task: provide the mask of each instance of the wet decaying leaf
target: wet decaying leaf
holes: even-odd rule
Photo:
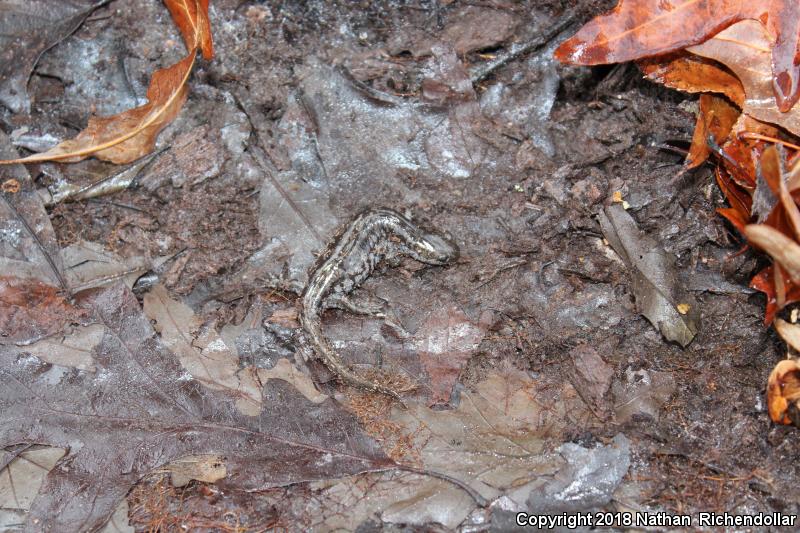
[[[68,324],[82,321],[86,313],[70,304],[57,288],[35,280],[28,280],[12,276],[0,276],[0,343],[9,343],[26,344],[59,332]]]
[[[587,345],[579,345],[569,352],[574,366],[574,372],[570,374],[570,380],[578,393],[587,405],[599,418],[604,419],[610,416],[612,407],[609,393],[613,378],[614,371],[604,360],[595,348]]]
[[[748,19],[759,25],[761,20],[776,39],[775,45],[767,49],[770,58],[773,99],[781,112],[788,112],[800,96],[800,67],[794,61],[798,43],[797,22],[800,8],[794,0],[772,0],[761,2],[744,2],[736,0],[676,0],[668,2],[661,0],[621,0],[613,11],[597,17],[587,24],[574,36],[562,44],[556,52],[556,57],[562,61],[585,65],[622,62],[671,52],[701,43],[733,24]]]
[[[0,102],[14,112],[27,112],[30,106],[27,85],[31,72],[42,53],[75,31],[92,11],[108,0],[63,0],[55,2],[47,0],[4,0],[0,5]]]
[[[673,341],[685,347],[692,341],[699,328],[700,314],[698,303],[690,293],[683,288],[675,264],[675,259],[667,254],[657,242],[640,231],[632,217],[618,204],[613,204],[605,209],[599,218],[604,236],[629,268],[632,278],[632,288],[639,311],[658,329],[667,340]]]
[[[431,391],[429,400],[430,404],[445,404],[449,402],[453,388],[463,367],[474,353],[486,333],[486,324],[477,324],[472,321],[459,309],[455,307],[445,308],[443,307],[432,314],[415,334],[412,343],[429,378]]]
[[[154,287],[144,296],[143,311],[154,323],[164,345],[178,357],[183,367],[197,380],[209,389],[225,391],[233,397],[237,397],[236,406],[243,414],[257,416],[261,410],[262,404],[261,390],[263,386],[257,376],[256,370],[250,367],[240,369],[238,359],[212,327],[203,327],[201,321],[188,306],[171,298],[164,287],[159,284]]]
[[[123,258],[95,243],[81,240],[62,249],[61,256],[63,260],[65,281],[72,292],[76,292],[89,288],[104,286],[123,281],[128,287],[132,287],[137,279],[149,269],[159,264],[160,260],[151,260],[142,256],[135,256]]]
[[[306,480],[334,477],[393,466],[372,440],[364,435],[356,420],[331,401],[312,403],[280,379],[270,383],[261,416],[244,416],[236,409],[234,396],[208,389],[185,373],[176,357],[162,345],[129,289],[118,285],[84,294],[80,301],[105,330],[103,339],[93,352],[96,368],[94,373],[46,363],[21,348],[0,347],[0,448],[30,442],[69,448],[68,468],[56,468],[49,472],[27,518],[29,528],[48,531],[73,531],[97,528],[106,522],[121,499],[142,476],[171,461],[193,454],[219,454],[225,456],[228,486],[253,490]]]
[[[63,456],[67,453],[67,449],[42,446],[21,445],[9,451],[0,451],[0,530],[5,531],[19,530],[19,525],[25,523],[25,516],[29,510],[47,474]]]
[[[37,193],[30,176],[23,165],[12,165],[0,168],[0,181],[15,180],[20,186],[16,193],[0,192],[0,273],[11,273],[18,277],[37,280],[63,289],[67,286],[61,274],[63,269],[56,237],[41,198]],[[13,158],[18,155],[4,133],[0,130],[0,157]]]
[[[700,56],[718,61],[728,67],[740,79],[745,95],[742,109],[746,113],[759,120],[782,126],[796,135],[800,134],[800,112],[784,112],[776,105],[773,95],[772,57],[770,50],[774,49],[775,40],[760,22],[753,20],[746,20],[731,26],[700,45],[689,47],[687,50]]]
[[[460,405],[452,411],[433,410],[417,403],[407,410],[393,409],[380,421],[389,426],[387,441],[396,441],[408,457],[424,467],[460,479],[490,502],[492,517],[503,510],[534,512],[544,500],[555,501],[564,487],[547,486],[547,481],[572,462],[560,453],[552,453],[547,448],[548,438],[571,423],[584,427],[592,417],[568,383],[563,389],[545,386],[518,369],[508,368],[489,372],[470,390],[462,392]],[[319,482],[324,508],[334,512],[323,513],[321,528],[352,530],[372,516],[377,516],[382,523],[419,525],[437,523],[454,530],[477,508],[475,502],[454,486],[434,478],[402,473],[387,473],[336,482]],[[606,499],[626,471],[628,451],[624,451],[615,466],[600,464],[584,472],[617,470],[610,478],[608,489],[593,490],[590,483],[576,481],[570,504],[583,509],[592,507],[601,492]],[[309,510],[319,504],[317,497],[307,503]]]

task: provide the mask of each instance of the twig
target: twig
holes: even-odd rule
[[[89,199],[118,192],[126,189],[154,162],[155,158],[171,147],[165,147],[139,159],[119,172],[114,173],[86,186],[79,186],[63,181],[47,189],[41,189],[37,191],[47,207],[63,202]]]
[[[513,43],[510,50],[478,68],[472,69],[471,74],[471,82],[475,84],[483,80],[500,67],[502,67],[520,57],[545,46],[562,33],[571,30],[576,21],[574,13],[569,13],[564,17],[549,31],[543,35],[522,43]]]
[[[464,482],[446,474],[430,470],[418,468],[406,465],[398,464],[398,468],[399,470],[437,478],[452,484],[456,486],[465,492],[481,507],[486,507],[489,503],[487,499],[482,496],[474,489]]]

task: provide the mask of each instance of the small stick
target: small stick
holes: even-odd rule
[[[487,499],[482,496],[474,489],[464,482],[458,479],[443,473],[414,467],[401,464],[397,464],[399,470],[437,478],[452,484],[456,486],[465,492],[481,507],[486,507],[489,503]]]
[[[475,84],[483,80],[496,70],[501,67],[520,57],[545,46],[562,33],[573,28],[571,28],[575,22],[575,17],[574,13],[570,13],[564,17],[549,31],[543,35],[525,42],[512,44],[510,50],[478,68],[472,69],[471,74],[471,82]]]

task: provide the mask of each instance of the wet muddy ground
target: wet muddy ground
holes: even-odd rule
[[[411,260],[378,270],[358,292],[387,300],[399,327],[337,311],[326,315],[326,333],[350,364],[390,364],[416,376],[444,366],[453,380],[430,378],[414,398],[443,411],[457,408],[466,392],[491,371],[522,372],[536,383],[538,400],[561,413],[536,428],[544,451],[572,442],[584,446],[610,443],[620,432],[630,440],[630,467],[605,509],[798,513],[797,430],[770,424],[763,394],[768,374],[785,349],[763,322],[763,296],[749,292],[745,284],[763,261],[751,251],[736,255],[742,241],[714,210],[724,204],[708,167],[683,174],[681,155],[663,147],[688,147],[694,124],[695,99],[644,81],[634,65],[572,69],[552,62],[553,42],[485,74],[480,70],[516,42],[532,41],[569,16],[579,23],[614,4],[608,1],[471,2],[463,1],[270,2],[221,0],[212,2],[211,17],[217,56],[196,68],[187,105],[158,141],[171,148],[139,177],[137,187],[109,197],[55,206],[50,212],[61,246],[84,240],[99,243],[123,256],[171,257],[156,273],[169,291],[234,342],[241,360],[267,369],[295,353],[295,298],[314,259],[341,226],[363,209],[386,205],[453,236],[462,250],[457,265],[427,269]],[[159,1],[136,0],[126,5],[116,1],[94,13],[77,33],[43,56],[31,81],[32,113],[24,118],[7,113],[0,118],[7,133],[26,127],[67,135],[86,123],[86,109],[108,114],[137,104],[151,71],[181,55],[181,40]],[[159,515],[165,528],[191,513],[199,526],[229,512],[252,529],[316,524],[309,512],[347,512],[326,508],[320,485],[302,484],[255,493],[224,492],[199,482],[177,489],[150,478],[128,496],[133,525],[145,529]],[[638,227],[676,257],[680,281],[696,298],[703,318],[698,334],[686,348],[667,341],[637,310],[628,269],[605,241],[597,216],[616,196],[624,199]],[[62,176],[79,183],[110,172],[112,166],[89,160],[77,165],[42,165],[37,180],[42,187]],[[419,346],[440,324],[460,324],[467,330],[443,352]],[[342,391],[322,365],[310,364],[312,373],[328,392]],[[374,516],[362,524],[360,531],[400,528]],[[504,529],[503,520],[477,526]]]

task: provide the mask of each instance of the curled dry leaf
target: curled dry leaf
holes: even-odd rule
[[[215,390],[225,391],[236,398],[236,406],[242,413],[255,416],[261,411],[262,396],[261,391],[262,386],[252,371],[248,368],[240,369],[238,358],[231,351],[213,328],[203,328],[200,320],[188,306],[171,298],[162,285],[157,285],[144,296],[143,311],[154,322],[164,344],[177,355],[183,367],[196,379],[205,386]]]
[[[157,71],[154,75],[147,93],[148,104],[108,117],[94,117],[89,120],[88,126],[73,139],[65,141],[45,152],[20,159],[0,161],[0,164],[27,163],[57,160],[71,162],[79,161],[90,156],[120,164],[131,162],[145,155],[154,149],[156,139],[161,130],[169,124],[177,115],[186,99],[188,90],[186,83],[194,63],[195,53],[193,52],[182,60],[168,68]]]
[[[800,245],[780,231],[772,227],[765,224],[751,224],[744,227],[744,232],[749,241],[753,244],[761,248],[766,252],[784,269],[793,281],[800,283]]]
[[[754,276],[750,283],[750,287],[763,293],[766,295],[765,325],[769,325],[774,319],[778,311],[786,305],[800,301],[800,284],[793,284],[783,271],[777,272],[774,265],[771,265]],[[775,281],[776,274],[784,277],[783,284],[785,288],[785,293],[782,305],[778,300]]]
[[[699,100],[700,110],[691,145],[686,161],[686,167],[694,168],[702,164],[709,157],[710,153],[708,138],[711,137],[717,144],[721,144],[729,135],[740,114],[739,109],[729,103],[725,98],[710,94],[702,94]]]
[[[800,425],[800,409],[796,402],[800,399],[800,367],[795,359],[787,359],[781,361],[775,366],[768,379],[767,394],[768,411],[773,422],[787,425],[791,424]]]
[[[208,14],[209,0],[163,0],[182,34],[187,50],[200,49],[205,59],[210,60],[213,56],[213,48],[210,25]]]
[[[679,279],[674,257],[670,255],[654,240],[641,232],[633,219],[620,204],[613,204],[605,209],[599,218],[603,234],[631,272],[633,291],[639,311],[658,329],[667,340],[674,341],[685,347],[692,341],[698,330],[700,318],[699,305],[692,295],[683,287]],[[679,304],[684,312],[678,310]]]
[[[677,54],[666,59],[662,57],[640,60],[638,65],[648,79],[671,88],[691,93],[704,92],[710,92],[723,94],[732,102],[741,108],[744,104],[745,97],[744,88],[738,78],[718,63],[707,59],[689,54]]]
[[[157,136],[177,115],[186,100],[188,90],[187,82],[193,66],[198,48],[202,50],[204,57],[210,59],[213,53],[208,15],[208,0],[168,0],[166,4],[181,31],[189,51],[186,57],[172,66],[156,71],[153,76],[147,94],[148,104],[108,117],[94,117],[90,119],[87,127],[74,138],[63,142],[45,152],[20,159],[2,160],[0,164],[58,161],[75,162],[90,156],[120,164],[131,162],[145,155],[154,149]]]
[[[789,346],[796,351],[800,352],[800,325],[790,323],[778,318],[774,323],[776,331],[787,344]]]

